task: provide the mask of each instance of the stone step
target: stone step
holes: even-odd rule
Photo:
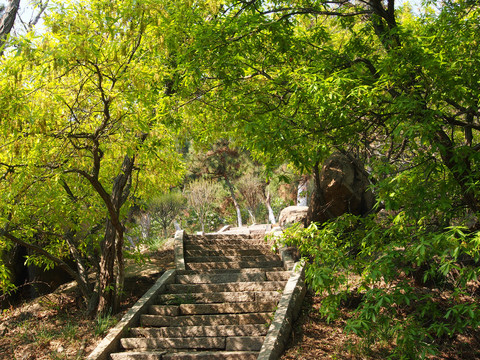
[[[224,314],[264,312],[270,312],[275,310],[277,305],[277,301],[271,301],[267,302],[257,302],[235,303],[202,304],[184,304],[177,306],[154,305],[150,306],[150,314],[171,316],[184,315],[216,314]]]
[[[230,351],[260,351],[264,341],[265,337],[261,336],[244,336],[242,337],[226,337],[225,346],[225,350]]]
[[[276,271],[266,272],[266,277],[268,281],[288,281],[291,275],[291,273],[292,272],[283,270],[284,271]]]
[[[149,350],[172,349],[181,349],[185,350],[190,349],[215,349],[226,350],[226,337],[198,337],[190,338],[180,337],[178,338],[121,338],[121,347],[126,350]]]
[[[274,268],[256,268],[234,269],[224,269],[198,270],[177,270],[177,275],[188,275],[209,274],[237,274],[258,273],[262,273],[274,271],[287,271],[282,267],[276,267]]]
[[[185,257],[210,256],[248,256],[276,254],[269,249],[258,248],[258,249],[231,248],[222,248],[224,247],[214,250],[210,249],[206,250],[185,250]]]
[[[281,296],[281,291],[251,291],[249,292],[229,292],[207,293],[199,293],[165,294],[159,295],[157,299],[159,305],[170,305],[193,304],[224,303],[232,303],[255,302],[278,301]]]
[[[291,272],[278,268],[274,271],[270,271],[267,269],[262,269],[252,268],[253,271],[246,271],[250,269],[239,269],[242,271],[227,271],[230,270],[239,270],[237,269],[218,269],[214,271],[203,272],[193,271],[184,275],[176,275],[176,283],[181,284],[202,284],[209,283],[211,284],[237,282],[251,282],[274,281],[288,281],[291,274]]]
[[[220,325],[233,325],[256,324],[267,324],[271,322],[272,314],[271,312],[264,312],[262,313],[230,314],[202,315],[171,316],[155,315],[145,314],[141,315],[141,322],[142,326],[147,327],[190,326],[198,326],[203,325],[207,326]]]
[[[176,277],[176,282],[179,284],[204,284],[208,283],[213,284],[222,283],[237,282],[256,282],[267,281],[267,277],[265,272],[255,272],[251,273],[227,273],[205,274],[178,275]]]
[[[258,352],[247,352],[235,351],[213,352],[206,352],[201,351],[197,352],[186,352],[170,353],[163,355],[162,360],[256,360],[258,356]]]
[[[147,351],[143,352],[133,351],[129,352],[115,353],[110,355],[112,360],[257,360],[258,352],[225,351],[213,352],[209,351],[193,352],[183,352],[169,353],[165,351]]]
[[[155,306],[155,314],[157,315],[172,316],[176,316],[180,315],[180,310],[178,305],[163,305],[161,306]]]
[[[251,234],[240,234],[242,233],[236,234],[221,234],[215,233],[217,234],[210,234],[196,235],[192,234],[187,236],[189,237],[184,238],[184,241],[189,241],[210,240],[217,240],[215,239],[222,240],[230,240],[235,239],[246,240],[255,239],[259,238],[255,236],[253,237],[249,235]]]
[[[237,242],[242,242],[260,241],[265,244],[265,236],[250,236],[246,234],[239,234],[236,236],[232,234],[226,234],[222,235],[212,236],[212,234],[207,234],[203,236],[189,236],[186,238],[184,238],[184,243],[199,242],[220,242],[224,241]]]
[[[230,242],[230,243],[217,244],[215,243],[196,243],[184,244],[184,251],[200,250],[209,251],[216,251],[224,249],[233,250],[249,250],[268,251],[272,252],[271,250],[271,246],[267,245],[263,245],[258,243],[253,244],[237,243]]]
[[[203,337],[248,336],[264,336],[267,334],[268,328],[265,324],[247,324],[243,325],[228,325],[206,326],[167,327],[149,328],[132,328],[130,331],[130,335],[134,337],[163,337],[167,338],[174,337]]]
[[[233,292],[256,291],[274,291],[281,290],[285,287],[286,281],[270,281],[264,282],[232,282],[228,283],[206,284],[172,284],[167,286],[167,292],[171,294],[188,293],[196,293],[200,292],[204,293],[213,292]]]
[[[147,351],[149,352],[141,351],[131,351],[133,352],[128,352],[114,353],[110,354],[110,358],[113,360],[161,360],[163,357],[163,355],[167,354],[167,351]]]
[[[191,349],[200,350],[214,350],[212,349],[231,351],[259,351],[263,343],[264,337],[260,336],[244,336],[240,337],[199,337],[163,338],[121,338],[121,347],[126,350],[150,350],[173,349],[178,349],[187,350]]]
[[[184,260],[188,263],[201,263],[206,262],[204,263],[215,262],[236,262],[240,261],[245,262],[258,262],[281,261],[278,255],[274,254],[268,254],[270,255],[263,254],[258,255],[248,256],[223,256],[225,255],[218,256],[194,256],[196,257],[186,256]]]
[[[240,261],[218,262],[189,263],[186,264],[186,268],[190,270],[198,270],[221,269],[231,269],[254,268],[264,268],[281,267],[283,264],[283,262],[279,260],[277,261]]]

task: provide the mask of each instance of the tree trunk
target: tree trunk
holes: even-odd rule
[[[20,0],[10,0],[0,20],[0,56],[2,56],[4,51],[4,47],[6,42],[7,37],[11,31],[13,27],[19,8]]]
[[[252,209],[248,208],[247,210],[249,214],[252,224],[255,225],[256,223],[256,219],[254,213]]]
[[[114,307],[116,292],[116,285],[114,267],[116,255],[115,247],[116,239],[116,231],[109,218],[107,221],[105,233],[102,246],[102,253],[100,261],[99,297],[99,300],[97,312],[103,314],[114,311]]]
[[[227,177],[224,177],[226,183],[228,188],[233,202],[236,210],[238,227],[242,227],[243,225],[242,221],[241,210],[239,205],[236,199],[235,192],[234,194],[234,189],[231,183]]]
[[[150,236],[151,224],[151,218],[149,214],[147,213],[143,214],[142,214],[140,218],[141,225],[141,229],[142,237],[144,240],[148,238]]]
[[[117,271],[116,286],[115,290],[116,290],[114,299],[113,306],[114,313],[117,313],[120,309],[120,302],[121,294],[123,294],[125,278],[125,266],[123,253],[124,243],[124,231],[120,232],[116,232],[116,267]]]
[[[77,271],[78,275],[77,282],[80,289],[85,298],[85,300],[88,304],[89,299],[90,299],[92,294],[92,290],[90,285],[88,281],[88,275],[87,270],[84,264],[84,262],[79,252],[72,239],[70,238],[71,234],[66,234],[66,239],[69,246],[70,252],[74,259],[77,267]]]
[[[308,208],[305,227],[307,226],[312,222],[316,222],[323,223],[329,218],[333,217],[332,215],[328,216],[328,208],[325,204],[324,197],[320,185],[320,177],[319,162],[316,162],[314,166],[313,171],[314,189],[311,196],[310,204]]]
[[[271,196],[269,191],[267,189],[266,199],[265,203],[268,211],[269,222],[272,224],[276,224],[276,219],[273,210],[271,206]]]

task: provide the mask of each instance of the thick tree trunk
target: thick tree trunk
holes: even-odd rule
[[[107,220],[106,228],[102,248],[102,255],[100,261],[99,297],[99,300],[97,312],[103,314],[114,311],[114,307],[116,292],[116,285],[114,268],[116,255],[115,247],[116,243],[116,231],[110,220]]]
[[[320,177],[319,162],[316,162],[313,169],[313,173],[314,187],[311,197],[310,204],[308,208],[305,227],[307,226],[312,222],[316,222],[323,223],[327,219],[333,217],[328,212],[328,208],[329,207],[325,206],[324,196],[321,189],[320,182]]]

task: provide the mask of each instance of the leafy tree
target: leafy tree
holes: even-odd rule
[[[15,37],[20,36],[19,34],[28,32],[34,30],[35,27],[45,13],[49,4],[49,0],[39,0],[32,1],[30,5],[35,8],[31,13],[31,17],[28,21],[21,18],[21,6],[25,4],[19,0],[8,0],[6,5],[0,3],[0,57],[2,56],[6,48],[10,43],[14,46],[14,41],[9,43],[8,38],[13,36]]]
[[[261,183],[259,179],[252,174],[246,174],[239,180],[238,187],[240,192],[246,203],[248,212],[250,216],[251,221],[254,225],[256,222],[256,218],[255,214],[260,203],[262,194]]]
[[[432,290],[425,296],[417,294],[412,285],[414,269],[419,272],[424,285],[438,275],[454,278],[455,296],[467,296],[471,290],[465,284],[476,277],[476,265],[479,257],[476,236],[480,195],[478,182],[480,113],[478,103],[480,97],[477,47],[480,25],[479,3],[461,0],[444,2],[437,12],[427,11],[420,17],[415,17],[408,7],[396,8],[394,0],[340,1],[270,1],[231,1],[214,9],[213,14],[195,29],[196,46],[191,47],[189,56],[197,56],[195,72],[191,72],[196,91],[191,110],[198,114],[198,119],[189,119],[194,127],[217,127],[221,137],[229,132],[273,168],[285,160],[304,172],[313,172],[316,177],[322,160],[334,149],[352,153],[365,161],[371,170],[379,205],[394,213],[392,226],[374,227],[374,221],[362,226],[351,220],[325,226],[324,230],[298,235],[296,239],[309,239],[302,250],[314,260],[309,281],[320,291],[326,290],[333,294],[339,287],[349,285],[344,274],[356,268],[365,280],[357,326],[358,334],[377,336],[392,324],[379,317],[382,313],[417,305],[420,312],[408,318],[407,324],[390,327],[389,340],[398,339],[396,354],[406,351],[407,356],[422,356],[436,347],[425,345],[429,339],[463,331],[462,322],[478,327],[478,313],[474,303],[450,303],[443,309],[436,306]],[[466,234],[454,225],[458,218],[463,226],[468,215],[477,219]],[[457,278],[454,273],[464,268],[463,255],[475,264]],[[447,319],[455,313],[456,319],[447,326],[441,319]],[[380,287],[383,280],[392,286],[387,291]],[[433,319],[420,316],[429,314],[430,308],[435,310]],[[344,240],[344,233],[356,235]],[[357,238],[362,246],[352,243]]]
[[[0,57],[3,53],[5,44],[6,44],[6,40],[12,29],[16,19],[20,4],[20,0],[10,0],[5,7],[2,3],[0,6]]]
[[[88,4],[59,2],[46,21],[47,30],[40,40],[27,36],[19,39],[17,46],[21,50],[5,59],[0,75],[1,98],[0,141],[3,145],[0,155],[0,234],[1,246],[7,248],[16,243],[34,251],[27,261],[49,268],[55,265],[65,268],[78,282],[84,296],[91,301],[91,309],[96,309],[95,292],[99,295],[98,312],[106,312],[116,308],[123,284],[123,240],[128,209],[133,200],[132,195],[140,196],[168,186],[179,180],[182,174],[182,166],[173,145],[173,136],[165,122],[164,106],[168,106],[172,93],[170,63],[167,48],[152,43],[153,37],[166,31],[168,19],[160,16],[157,3],[126,1],[115,3],[99,0]],[[95,290],[88,283],[86,269],[97,266],[99,276]],[[63,259],[70,256],[75,258],[77,269],[70,268]]]
[[[162,227],[164,231],[164,238],[168,238],[167,228],[172,222],[179,214],[184,207],[185,199],[181,193],[177,192],[169,192],[153,198],[149,203],[148,210],[152,217],[153,221],[157,221]]]
[[[474,87],[476,58],[472,58],[462,67],[454,65],[470,56],[476,34],[476,5],[468,2],[459,2],[444,7],[440,16],[426,15],[423,23],[412,16],[408,9],[395,10],[393,0],[386,3],[376,0],[361,3],[347,2],[329,5],[321,1],[302,3],[286,1],[274,2],[236,2],[217,11],[213,20],[206,22],[198,31],[199,46],[195,49],[204,65],[203,76],[197,80],[202,95],[196,110],[215,120],[222,119],[225,127],[233,130],[255,154],[274,164],[287,159],[302,171],[314,171],[332,148],[353,151],[374,165],[375,176],[382,177],[384,171],[395,172],[412,167],[424,173],[430,168],[445,169],[452,180],[453,188],[471,210],[476,212],[478,199],[474,189],[476,167],[472,161],[476,155],[475,132],[478,113],[475,103],[478,89]],[[443,30],[455,22],[461,35],[453,39],[451,31]],[[467,133],[460,147],[460,136]]]
[[[217,183],[211,180],[203,179],[202,178],[193,181],[186,186],[184,192],[187,202],[190,207],[196,214],[201,227],[201,231],[205,232],[205,225],[208,213],[214,208],[220,196],[221,190]]]
[[[239,179],[246,168],[251,161],[245,153],[231,145],[229,140],[224,139],[220,139],[205,152],[201,150],[194,152],[192,156],[192,160],[190,166],[190,172],[196,174],[222,180],[227,188],[235,208],[237,216],[237,223],[240,228],[243,224],[242,221],[241,208],[236,195],[235,183]]]

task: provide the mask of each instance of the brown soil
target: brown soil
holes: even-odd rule
[[[121,312],[117,315],[99,320],[93,320],[87,317],[76,288],[71,283],[63,285],[52,293],[14,307],[3,310],[0,316],[0,359],[10,360],[14,359],[23,360],[46,359],[84,359],[95,347],[104,336],[109,327],[113,326],[134,303],[147,291],[165,270],[174,267],[174,253],[172,249],[165,249],[148,255],[146,264],[140,264],[129,263],[126,267],[125,295],[121,305]]]

